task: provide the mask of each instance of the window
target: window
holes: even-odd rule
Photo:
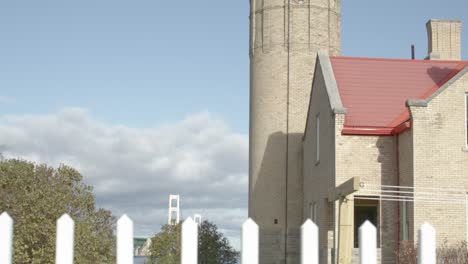
[[[315,223],[317,223],[317,203],[315,202],[312,204],[310,204],[310,219]]]
[[[468,93],[466,93],[465,96],[465,120],[466,118],[465,125],[466,141],[465,143],[468,148]]]
[[[402,203],[401,201],[401,208],[400,206],[401,214],[400,212],[401,217],[400,221],[401,225],[401,239],[406,241],[409,240],[409,227],[408,208],[407,201],[403,201]]]
[[[317,114],[316,119],[316,162],[318,163],[320,160],[320,114]]]

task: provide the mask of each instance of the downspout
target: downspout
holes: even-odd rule
[[[396,185],[400,187],[400,183],[399,162],[399,139],[398,134],[394,134],[394,149],[395,165],[395,169]],[[398,201],[397,204],[397,233],[396,249],[397,255],[397,263],[399,263],[400,248],[401,232],[401,222],[400,209],[400,205],[401,201]],[[397,191],[400,191],[399,187]]]
[[[287,23],[288,27],[287,32],[287,88],[286,117],[286,153],[285,176],[285,221],[284,242],[284,256],[285,264],[287,263],[288,231],[288,190],[289,158],[289,117],[290,95],[290,69],[291,37],[291,0],[288,0],[288,4],[287,11],[288,13],[287,17],[288,21]]]

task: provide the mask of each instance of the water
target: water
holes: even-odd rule
[[[147,259],[147,257],[134,257],[134,264],[144,264]]]

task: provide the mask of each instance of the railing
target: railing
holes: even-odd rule
[[[66,214],[57,220],[56,259],[55,264],[73,264],[74,244],[74,221]],[[117,221],[117,264],[133,264],[133,221],[125,215]],[[242,235],[241,256],[242,264],[259,264],[259,227],[252,219],[248,219],[242,226]],[[311,220],[307,220],[301,228],[301,264],[318,264],[319,260],[318,227]],[[182,225],[181,264],[197,264],[198,260],[198,225],[189,217]],[[375,227],[370,222],[366,221],[359,229],[359,242],[360,264],[377,264],[377,232]],[[434,228],[430,225],[426,223],[421,226],[418,235],[418,264],[436,264],[436,234]],[[0,217],[0,264],[12,264],[13,221],[7,213],[3,213]]]

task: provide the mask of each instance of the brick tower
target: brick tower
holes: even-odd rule
[[[302,139],[306,118],[317,51],[326,50],[332,55],[339,55],[341,50],[340,41],[340,0],[250,0],[250,124],[249,215],[260,225],[260,263],[276,264],[281,263],[299,263],[299,228],[304,219],[308,217],[308,212],[303,212],[302,149]]]

